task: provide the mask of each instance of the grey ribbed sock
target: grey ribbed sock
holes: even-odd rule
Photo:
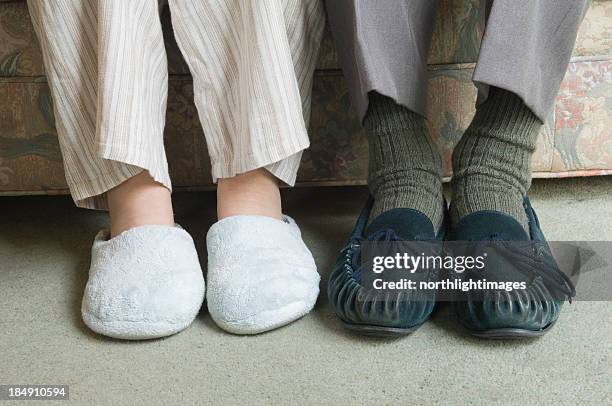
[[[426,119],[402,106],[395,103],[391,98],[372,92],[369,97],[369,107],[364,121],[369,143],[369,169],[368,184],[375,201],[369,220],[371,221],[384,212],[394,208],[412,208],[424,213],[432,222],[436,231],[442,222],[444,212],[441,177],[441,158],[428,133]]]
[[[537,136],[542,123],[539,119],[523,102],[518,96],[511,92],[491,86],[488,99],[478,108],[472,122],[455,148],[453,154],[452,200],[451,220],[454,224],[464,216],[478,210],[494,210],[510,215],[519,221],[524,228],[528,231],[528,222],[522,203],[531,183],[531,159],[536,146]]]

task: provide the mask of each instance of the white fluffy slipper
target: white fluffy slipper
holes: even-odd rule
[[[208,264],[208,286],[207,299],[208,309],[213,319],[219,327],[229,332],[237,334],[256,334],[285,325],[307,314],[313,307],[319,293],[319,284],[320,278],[312,255],[302,240],[300,230],[293,220],[285,215],[283,221],[263,216],[232,216],[215,223],[210,229],[207,236]]]
[[[188,327],[198,313],[204,299],[205,286],[202,272],[193,240],[189,234],[179,226],[146,225],[130,229],[111,239],[107,230],[100,231],[94,240],[89,278],[82,302],[82,317],[86,325],[97,333],[116,338],[136,340],[162,337],[174,334]]]

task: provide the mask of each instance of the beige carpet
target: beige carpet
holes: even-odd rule
[[[90,244],[98,228],[105,224],[105,214],[76,209],[67,197],[2,198],[0,202],[0,384],[70,384],[70,400],[77,404],[405,404],[612,404],[612,305],[608,302],[577,302],[565,308],[554,331],[539,340],[523,342],[493,342],[474,339],[466,335],[452,319],[447,307],[442,307],[428,324],[411,336],[397,340],[366,339],[344,332],[328,305],[324,291],[314,312],[286,328],[255,337],[234,337],[217,329],[205,311],[187,331],[166,339],[147,342],[123,342],[100,337],[89,332],[79,318],[80,297],[86,281]],[[612,240],[612,177],[575,180],[536,181],[531,196],[549,240]],[[350,232],[367,190],[356,188],[296,189],[284,193],[286,211],[297,219],[314,254],[325,283],[336,255]],[[196,238],[203,262],[205,233],[214,215],[213,193],[185,193],[175,195],[177,218]]]

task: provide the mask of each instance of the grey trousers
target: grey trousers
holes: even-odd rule
[[[365,115],[368,105],[368,92],[375,91],[389,97],[413,111],[425,116],[427,58],[437,0],[327,0],[326,5],[329,21],[341,64],[348,83],[352,100],[361,120]],[[487,22],[473,79],[479,91],[477,104],[486,100],[489,86],[499,87],[519,95],[530,109],[543,121],[553,106],[556,95],[567,68],[579,26],[589,5],[589,0],[492,0],[487,3]]]

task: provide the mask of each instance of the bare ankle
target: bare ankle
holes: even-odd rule
[[[219,219],[237,215],[259,215],[281,219],[282,215],[280,193],[278,185],[278,180],[268,171],[264,169],[257,169],[229,178],[219,179],[217,191],[217,214]]]
[[[170,191],[165,187],[152,179],[146,170],[125,181],[109,191],[107,196],[111,221],[111,238],[131,228],[146,225],[173,225],[174,221]]]

